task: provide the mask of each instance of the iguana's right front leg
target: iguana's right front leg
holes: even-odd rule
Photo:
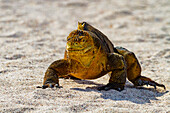
[[[108,55],[108,59],[107,68],[108,72],[112,72],[111,73],[110,79],[108,84],[104,86],[98,88],[98,90],[107,90],[105,91],[112,89],[114,89],[118,91],[122,91],[124,88],[126,80],[126,64],[124,59],[123,56],[116,53],[109,53]]]
[[[49,87],[51,88],[55,87],[59,87],[59,77],[62,76],[67,75],[69,72],[69,64],[67,60],[61,59],[63,60],[58,60],[52,63],[48,68],[45,74],[42,88],[44,89]]]

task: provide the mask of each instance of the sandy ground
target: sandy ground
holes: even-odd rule
[[[170,112],[170,58],[170,0],[88,0],[84,1],[76,0],[0,0],[0,112],[99,112],[152,112],[156,113],[161,112]],[[108,75],[98,79],[86,81],[86,80],[79,81],[81,80],[60,79],[60,85],[64,87],[60,89],[37,89],[36,86],[42,85],[43,77],[48,66],[55,60],[63,58],[66,42],[66,38],[71,31],[77,28],[77,21],[87,21],[107,35],[114,44],[116,46],[123,46],[134,52],[140,61],[143,70],[141,75],[145,75],[160,83],[165,84],[168,90],[165,91],[159,87],[156,92],[153,87],[135,88],[131,83],[127,81],[125,89],[121,92],[113,90],[105,91],[97,91],[96,87],[106,84],[109,78]]]

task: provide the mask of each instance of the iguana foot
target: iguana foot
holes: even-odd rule
[[[156,86],[163,87],[165,89],[167,88],[162,84],[160,84],[152,80],[151,79],[144,76],[140,76],[133,82],[135,86],[141,86],[145,85],[149,86],[147,85],[154,86],[155,90],[156,88]]]
[[[118,91],[122,91],[124,89],[124,85],[116,83],[108,83],[107,85],[100,87],[98,87],[99,92],[100,91],[103,90],[108,91],[106,90],[114,89]]]
[[[41,89],[51,88],[55,88],[53,87],[58,88],[63,88],[57,84],[47,84],[42,86],[37,86],[37,88],[43,88]]]
[[[58,85],[60,84],[57,84],[50,80],[47,80],[43,86],[37,86],[37,88],[43,88],[41,89],[51,88],[55,88],[53,87],[57,88],[61,88],[62,87]]]

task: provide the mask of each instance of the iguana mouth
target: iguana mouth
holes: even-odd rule
[[[79,52],[86,53],[92,50],[92,47],[91,46],[84,48],[80,49],[74,48],[68,48],[66,49],[70,52]]]

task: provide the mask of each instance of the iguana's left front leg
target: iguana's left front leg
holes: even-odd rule
[[[55,87],[59,87],[59,77],[65,75],[67,75],[69,72],[69,65],[68,61],[63,59],[64,60],[58,60],[52,63],[48,68],[45,74],[42,88],[44,89],[49,87],[52,88],[55,86]]]
[[[100,90],[105,90],[114,89],[120,91],[122,91],[124,88],[126,80],[126,64],[124,59],[123,56],[120,55],[116,53],[112,53],[108,54],[108,60],[107,67],[106,67],[108,72],[112,72],[111,73],[110,79],[108,84],[102,87],[98,88]]]

